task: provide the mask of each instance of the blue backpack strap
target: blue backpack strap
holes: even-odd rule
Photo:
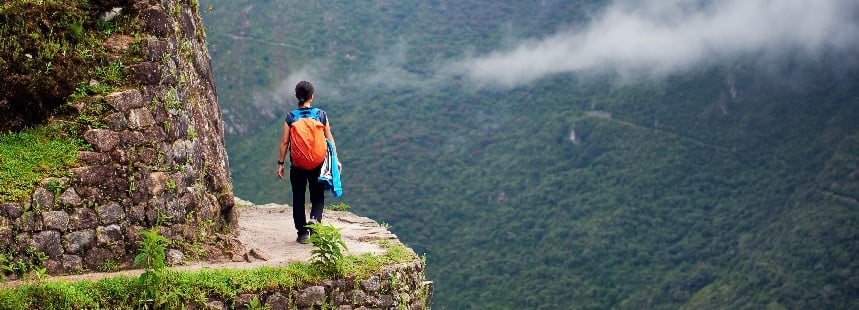
[[[321,123],[324,124],[326,123],[326,114],[323,110],[314,107],[308,110],[304,110],[305,113],[302,114],[302,117],[309,117],[315,119]]]
[[[303,118],[313,118],[320,122],[324,124],[324,120],[322,119],[322,115],[324,115],[324,112],[320,113],[322,110],[314,107],[309,109],[296,109],[292,110],[286,118],[285,121],[290,125],[297,120]]]

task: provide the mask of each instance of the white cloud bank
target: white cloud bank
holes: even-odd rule
[[[697,66],[748,53],[761,53],[766,56],[777,56],[788,50],[815,55],[827,50],[859,50],[859,0],[728,0],[712,1],[678,0],[654,0],[650,1],[616,1],[584,28],[563,31],[542,39],[524,43],[516,48],[460,61],[448,69],[482,83],[507,87],[522,85],[552,74],[577,72],[612,72],[624,76],[663,76]]]

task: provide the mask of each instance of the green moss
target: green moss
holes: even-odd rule
[[[77,161],[77,151],[85,146],[85,142],[77,138],[66,135],[63,130],[50,126],[42,126],[16,133],[0,134],[0,201],[23,201],[28,198],[33,187],[41,180],[47,177],[61,177],[69,175],[68,168],[74,166]]]
[[[0,3],[0,49],[0,114],[4,115],[0,120],[0,202],[15,201],[26,201],[35,183],[46,177],[68,175],[68,168],[76,165],[76,152],[86,144],[73,136],[85,128],[103,128],[104,103],[90,96],[102,95],[131,84],[123,70],[126,65],[142,61],[140,26],[135,23],[133,15],[122,15],[111,21],[99,21],[99,7],[83,0],[53,1],[11,0]],[[110,51],[103,43],[115,33],[131,36],[130,45],[123,51]],[[85,109],[72,108],[72,104]]]
[[[75,101],[87,95],[102,94],[129,82],[122,71],[125,65],[143,60],[140,45],[139,26],[130,15],[122,15],[110,21],[100,21],[98,7],[86,1],[51,1],[11,0],[0,3],[0,37],[4,38],[0,43],[0,98],[7,103],[0,106],[0,113],[7,114],[0,121],[0,130],[19,130],[24,127],[43,123],[52,118],[69,116],[73,118],[75,111],[66,105],[67,101]],[[103,44],[112,34],[124,34],[133,37],[130,46],[122,51],[111,51]]]

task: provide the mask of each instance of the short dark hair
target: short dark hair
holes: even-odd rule
[[[295,88],[295,93],[300,105],[307,101],[313,96],[314,92],[314,87],[310,82],[306,81],[300,81]]]

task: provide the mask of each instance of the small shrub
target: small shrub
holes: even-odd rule
[[[140,301],[146,309],[150,304],[154,308],[160,308],[169,300],[170,294],[162,294],[162,292],[167,292],[166,281],[166,267],[165,256],[166,246],[170,240],[158,234],[158,227],[146,230],[140,232],[143,237],[143,240],[138,241],[141,251],[134,259],[134,265],[143,267],[144,271],[139,278],[140,285],[143,289],[143,295]]]
[[[324,225],[321,223],[316,223],[308,226],[314,233],[311,234],[309,241],[315,248],[310,252],[314,260],[313,265],[319,267],[322,272],[328,275],[338,278],[343,277],[345,273],[344,269],[342,249],[347,249],[346,245],[342,238],[339,229],[329,225]]]
[[[134,258],[134,265],[143,267],[146,272],[150,272],[163,270],[166,266],[165,257],[166,246],[169,241],[166,237],[160,235],[157,227],[147,231],[146,230],[139,232],[144,238],[136,243],[140,246],[141,252]]]

